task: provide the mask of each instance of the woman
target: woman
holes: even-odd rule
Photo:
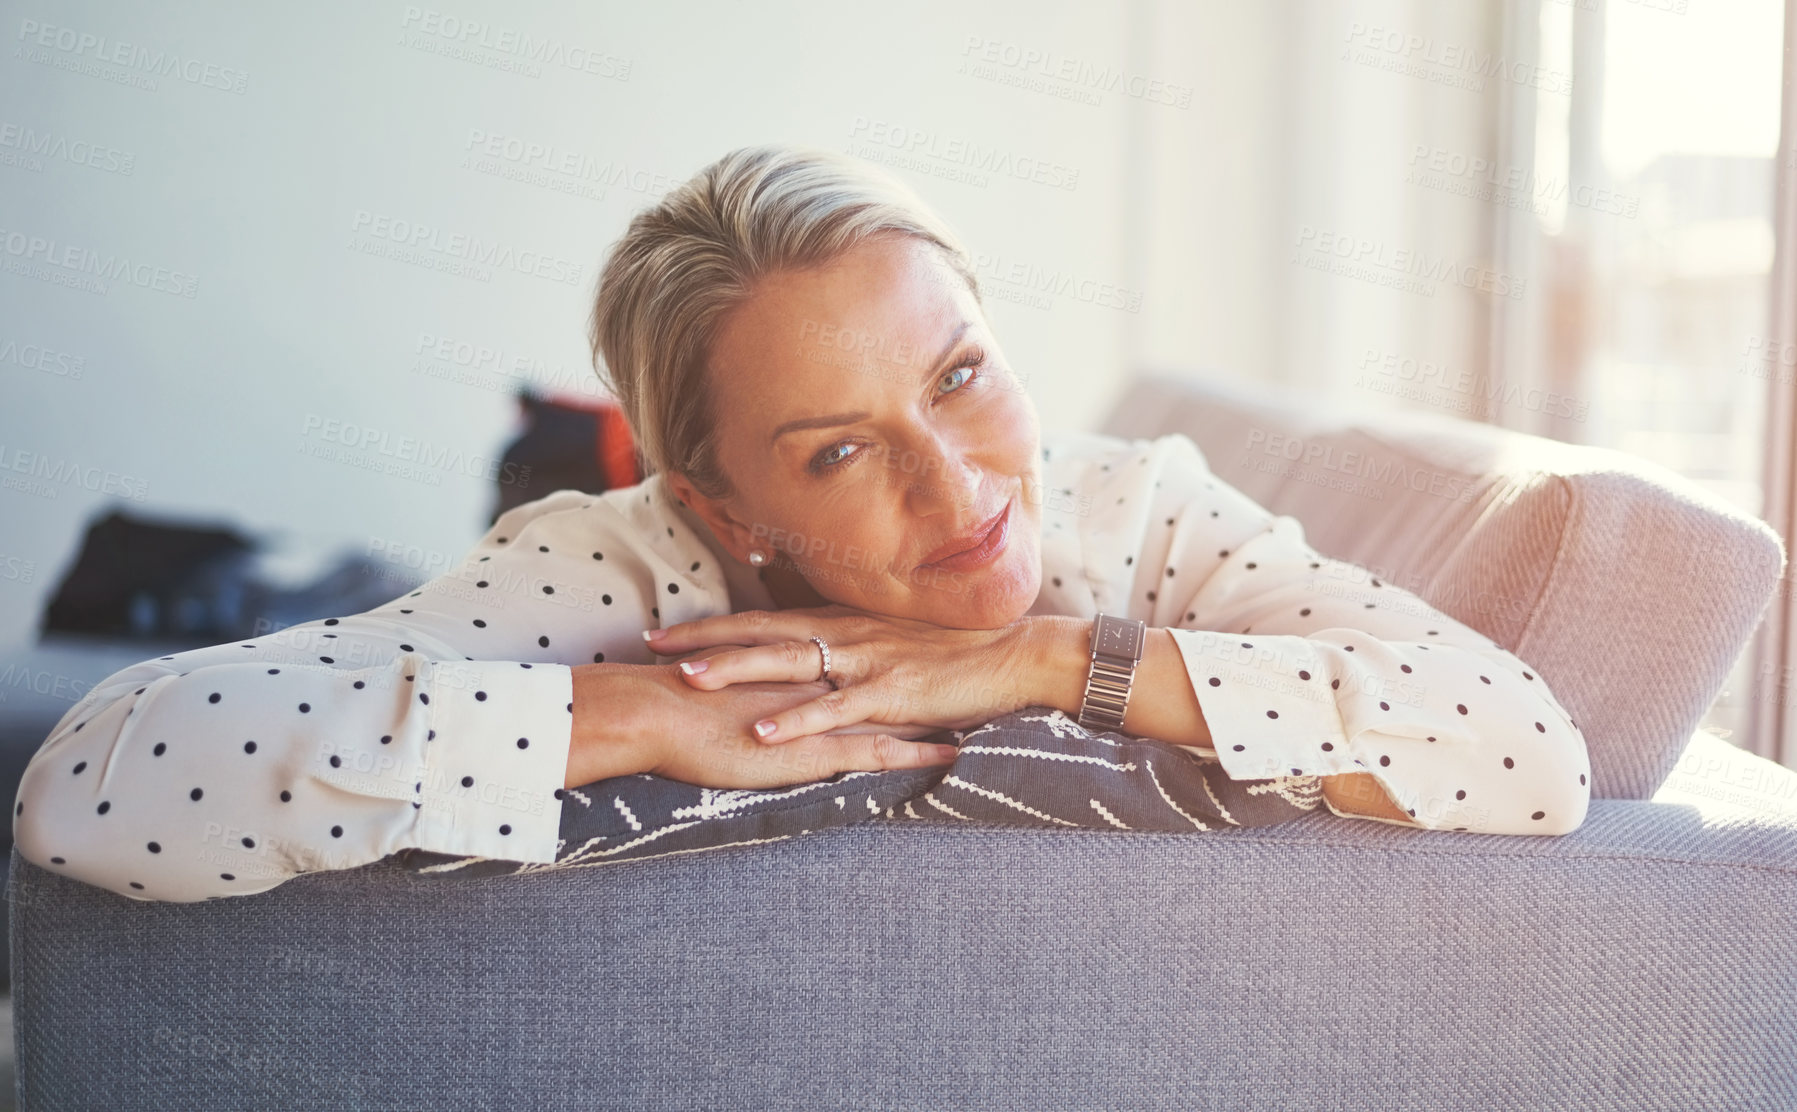
[[[1295,518],[1273,515],[1213,476],[1188,437],[1128,440],[1085,433],[1040,434],[1035,413],[985,319],[967,254],[951,231],[904,187],[844,156],[767,146],[731,152],[633,219],[602,272],[592,323],[593,358],[626,412],[650,478],[597,496],[564,489],[504,513],[457,570],[374,610],[144,662],[102,681],[58,725],[26,770],[13,817],[18,846],[32,862],[134,898],[187,901],[263,891],[300,872],[358,866],[407,847],[533,862],[554,861],[563,789],[640,771],[716,787],[759,788],[953,760],[955,749],[914,739],[1039,704],[1119,728],[1214,755],[1233,779],[1317,775],[1334,813],[1427,828],[1562,834],[1584,821],[1589,768],[1583,739],[1543,682],[1515,656],[1409,594],[1310,549]],[[1090,640],[1102,615],[1105,637],[1139,638],[1140,660],[1099,667]]]

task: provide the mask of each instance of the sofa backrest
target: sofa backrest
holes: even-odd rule
[[[1666,468],[1620,451],[1572,445],[1443,415],[1384,411],[1255,384],[1153,372],[1140,375],[1101,425],[1104,432],[1139,438],[1181,431],[1197,443],[1215,474],[1272,511],[1299,519],[1311,544],[1332,557],[1364,566],[1487,636],[1535,667],[1576,721],[1590,746],[1594,797],[1647,798],[1664,781],[1752,634],[1781,577],[1784,549],[1772,528]]]

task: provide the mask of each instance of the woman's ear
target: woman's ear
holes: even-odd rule
[[[731,514],[725,502],[709,498],[697,491],[686,477],[676,472],[669,472],[666,479],[670,492],[705,522],[719,542],[735,559],[747,564],[750,550],[757,547],[769,552],[770,547],[764,538],[757,538],[750,526],[736,520]]]
[[[797,568],[790,556],[771,542],[765,525],[758,533],[752,526],[737,519],[730,511],[727,504],[700,494],[684,476],[671,472],[667,475],[667,485],[676,497],[702,519],[732,557],[744,563],[750,563],[749,554],[756,549],[765,554],[767,560],[760,565],[762,578],[779,609],[818,607],[828,605],[833,601],[818,592]]]

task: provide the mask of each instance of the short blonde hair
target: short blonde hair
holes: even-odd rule
[[[706,497],[729,498],[735,489],[719,465],[713,433],[715,419],[705,378],[709,348],[725,315],[749,297],[758,279],[770,273],[825,264],[871,235],[895,231],[933,244],[979,300],[974,264],[956,233],[907,186],[867,163],[829,150],[764,144],[730,151],[634,217],[603,263],[588,333],[595,370],[620,403],[647,474],[665,470],[684,474]]]

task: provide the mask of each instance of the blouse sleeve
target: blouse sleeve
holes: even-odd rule
[[[64,716],[27,765],[14,807],[14,836],[22,856],[44,868],[138,899],[188,901],[263,892],[300,873],[356,867],[408,847],[537,863],[554,860],[572,725],[572,665],[605,658],[649,659],[639,632],[659,616],[655,598],[663,577],[678,592],[674,550],[652,551],[641,539],[645,530],[593,495],[564,489],[504,513],[460,564],[417,590],[362,614],[307,622],[248,640],[187,651],[132,665],[98,684]]]
[[[1297,518],[1273,514],[1215,476],[1193,441],[1178,433],[1153,440],[1149,452],[1160,457],[1149,536],[1159,527],[1161,560],[1144,560],[1157,579],[1156,615],[1173,633],[1224,770],[1235,780],[1368,772],[1413,819],[1410,823],[1355,814],[1351,817],[1431,828],[1509,834],[1564,834],[1582,825],[1589,804],[1589,760],[1584,738],[1546,684],[1527,663],[1481,634],[1364,568],[1322,555],[1309,545]]]

